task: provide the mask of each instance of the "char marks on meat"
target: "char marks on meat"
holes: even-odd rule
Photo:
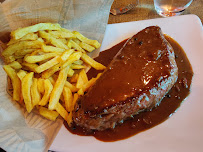
[[[178,76],[178,69],[175,60],[174,52],[171,46],[164,37],[164,36],[161,30],[158,26],[151,26],[146,28],[127,40],[127,41],[111,62],[100,78],[97,81],[84,96],[79,99],[75,107],[75,111],[73,113],[73,119],[76,124],[89,130],[103,130],[109,128],[114,128],[116,124],[120,123],[138,113],[147,110],[151,109],[159,104],[163,98],[172,87],[176,81]]]

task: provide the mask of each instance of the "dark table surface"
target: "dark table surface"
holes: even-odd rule
[[[156,12],[154,8],[154,5],[153,0],[139,0],[139,4],[137,7],[123,15],[114,16],[110,14],[109,17],[108,24],[117,23],[125,22],[143,20],[157,18],[162,18]],[[186,14],[193,14],[197,15],[200,19],[203,24],[203,0],[193,0],[192,4],[182,13],[183,15]],[[114,0],[113,5],[112,3],[112,8],[118,8],[126,5],[131,3],[135,3],[137,1],[135,0]]]

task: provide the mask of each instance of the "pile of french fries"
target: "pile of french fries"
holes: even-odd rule
[[[86,52],[91,52],[100,47],[100,43],[98,41],[89,39],[76,31],[72,32],[63,28],[58,24],[46,23],[40,23],[35,25],[23,28],[19,28],[11,33],[11,39],[2,53],[5,61],[4,69],[11,80],[13,89],[13,100],[14,100],[25,106],[26,110],[30,113],[35,108],[40,112],[38,113],[46,118],[54,121],[60,114],[70,126],[72,122],[72,112],[79,97],[84,95],[84,94],[94,83],[100,77],[101,73],[98,74],[96,78],[88,79],[86,73],[86,69],[90,66],[98,70],[105,70],[105,66],[97,62],[87,55]]]

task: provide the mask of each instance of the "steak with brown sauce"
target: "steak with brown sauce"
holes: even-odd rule
[[[127,41],[98,80],[89,90],[84,96],[79,99],[75,107],[75,111],[73,113],[73,119],[76,124],[89,130],[103,130],[109,128],[114,128],[116,124],[121,123],[128,118],[132,117],[140,112],[151,109],[159,104],[163,98],[172,87],[176,81],[178,76],[178,69],[175,61],[174,52],[171,46],[164,37],[164,36],[161,30],[158,26],[152,26],[146,28],[127,40]]]

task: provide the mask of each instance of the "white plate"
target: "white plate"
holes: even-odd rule
[[[157,25],[161,27],[163,32],[174,38],[184,49],[193,67],[194,74],[191,91],[189,96],[174,115],[170,119],[151,129],[147,130],[127,139],[115,142],[102,142],[97,140],[93,137],[73,135],[63,126],[59,132],[50,148],[50,149],[55,151],[80,152],[118,152],[122,151],[129,152],[141,151],[160,152],[190,152],[192,151],[199,152],[203,150],[203,111],[202,113],[203,103],[202,97],[203,91],[203,71],[201,66],[203,65],[203,32],[202,25],[198,17],[194,15],[184,15],[182,16],[149,20],[114,24],[108,25],[106,31],[102,45],[100,50],[104,50],[133,35],[148,26],[153,25]]]

